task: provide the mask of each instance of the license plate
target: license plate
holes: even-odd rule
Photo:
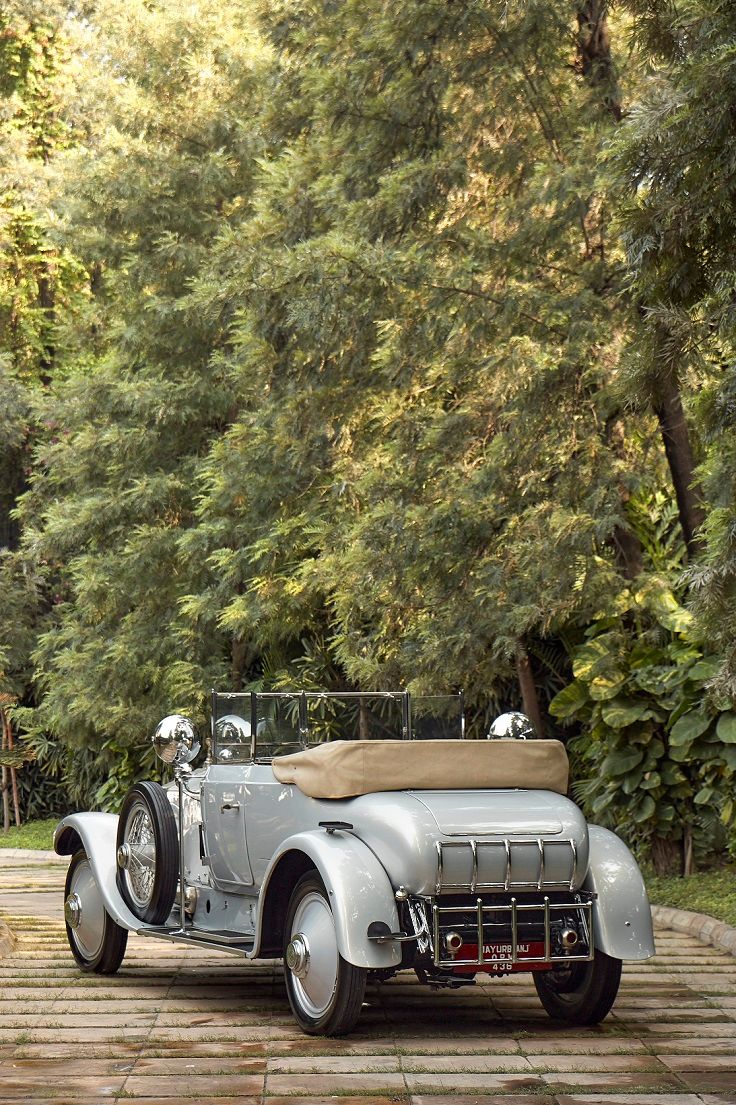
[[[543,959],[545,950],[544,941],[535,941],[531,942],[518,942],[517,947],[517,963],[511,963],[512,948],[510,943],[484,943],[483,948],[483,963],[475,965],[467,964],[457,964],[456,971],[462,973],[487,970],[506,972],[518,970],[546,969],[550,964],[527,961]],[[468,943],[463,945],[457,957],[461,960],[478,960],[478,945]]]

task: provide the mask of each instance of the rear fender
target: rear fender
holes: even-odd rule
[[[103,899],[106,911],[121,926],[130,930],[141,929],[142,923],[128,908],[121,896],[116,884],[116,852],[118,819],[117,815],[91,812],[69,815],[61,820],[54,833],[54,850],[61,855],[72,855],[81,848],[86,852],[95,879]]]
[[[263,954],[262,945],[274,942],[274,927],[280,936],[287,906],[287,898],[299,874],[310,868],[316,869],[325,887],[334,916],[338,948],[343,958],[356,966],[375,969],[395,967],[401,962],[401,947],[397,941],[376,942],[367,938],[368,926],[374,921],[384,922],[392,933],[398,931],[398,916],[393,890],[386,871],[364,842],[346,831],[325,832],[311,830],[288,837],[273,856],[265,875],[261,892],[256,937],[252,957]],[[287,886],[280,874],[286,868],[293,872]],[[268,947],[268,953],[280,955],[282,950]]]
[[[582,888],[598,895],[592,905],[594,946],[614,958],[636,961],[646,960],[655,954],[655,949],[650,906],[642,876],[634,857],[621,839],[612,832],[602,827],[591,825],[589,829],[590,863]]]

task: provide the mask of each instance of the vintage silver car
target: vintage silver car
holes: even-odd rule
[[[340,694],[296,693],[213,694],[211,734],[202,767],[191,768],[199,750],[192,724],[179,714],[163,719],[153,738],[157,752],[175,776],[165,788],[150,780],[131,787],[119,814],[77,813],[63,818],[55,833],[55,850],[71,856],[63,909],[71,951],[82,969],[112,975],[123,961],[128,932],[218,950],[249,959],[283,959],[287,993],[295,1019],[306,1033],[336,1035],[350,1031],[359,1017],[367,981],[383,981],[408,968],[432,988],[471,985],[479,973],[495,976],[531,971],[539,998],[550,1016],[574,1024],[595,1024],[607,1015],[618,992],[622,960],[642,961],[655,954],[650,911],[642,876],[628,848],[613,832],[589,824],[568,795],[568,762],[559,741],[536,739],[523,714],[502,714],[485,739],[466,739],[461,697],[412,698],[405,692]]]

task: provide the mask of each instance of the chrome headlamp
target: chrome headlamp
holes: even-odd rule
[[[487,735],[487,739],[534,739],[537,735],[531,722],[527,715],[517,711],[511,711],[498,716],[492,724]]]
[[[194,759],[200,750],[200,746],[195,729],[191,721],[183,715],[175,714],[166,717],[159,723],[151,739],[157,755],[164,763],[177,765],[189,763]]]

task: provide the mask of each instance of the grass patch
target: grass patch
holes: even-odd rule
[[[7,833],[0,829],[0,848],[18,848],[42,850],[52,850],[53,833],[59,818],[29,821],[19,827],[11,826]]]
[[[646,880],[648,892],[652,903],[709,915],[736,927],[736,865],[728,865],[713,871],[708,871],[685,877],[657,876],[649,875]]]

